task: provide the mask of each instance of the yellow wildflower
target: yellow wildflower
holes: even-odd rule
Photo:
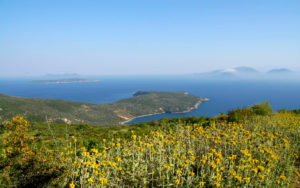
[[[137,135],[136,137],[136,135],[132,135],[131,138],[134,140],[136,140]]]
[[[204,186],[205,184],[205,182],[201,182],[203,181],[199,182],[200,187],[201,186]]]
[[[235,179],[239,181],[243,180],[242,179],[242,177],[240,176],[235,176]]]
[[[213,185],[217,187],[220,187],[221,184],[218,182],[214,182]]]
[[[200,161],[202,164],[206,164],[206,160],[202,159],[204,160],[200,160]]]
[[[177,185],[181,182],[179,181],[181,180],[177,179],[173,182]]]
[[[211,163],[211,166],[212,168],[216,168],[217,166],[213,160]]]
[[[248,183],[250,182],[250,177],[246,177],[248,178],[243,178],[244,181]]]
[[[69,188],[75,188],[75,186],[73,182],[69,184]]]
[[[218,181],[220,181],[222,179],[222,175],[218,174],[213,178],[216,179]]]
[[[105,178],[99,178],[99,182],[102,184],[107,183],[107,179]]]
[[[183,172],[180,170],[176,170],[176,174],[181,174]]]
[[[262,166],[257,166],[257,167],[260,171],[264,171],[265,168]]]
[[[286,176],[285,175],[281,175],[280,178],[281,179],[284,181],[286,178]]]
[[[256,168],[252,168],[254,169],[250,170],[256,174],[258,171],[258,169]]]

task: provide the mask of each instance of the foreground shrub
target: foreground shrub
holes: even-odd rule
[[[231,122],[241,122],[245,119],[247,119],[258,115],[262,116],[271,115],[272,113],[272,108],[271,108],[269,103],[265,101],[259,104],[256,104],[247,108],[248,107],[240,108],[236,108],[238,109],[228,111],[227,118],[228,121]]]
[[[250,109],[254,114],[259,115],[270,115],[272,112],[272,108],[271,108],[269,103],[265,101],[259,104],[256,104],[250,107]]]
[[[58,183],[58,180],[63,176],[65,171],[66,171],[65,166],[66,166],[59,156],[53,151],[48,150],[45,148],[37,148],[35,145],[35,138],[27,134],[28,126],[28,122],[21,117],[15,117],[9,122],[4,122],[1,126],[4,132],[1,136],[2,149],[1,153],[0,162],[0,185],[4,187],[10,186],[11,187],[41,187],[41,186],[53,183]]]

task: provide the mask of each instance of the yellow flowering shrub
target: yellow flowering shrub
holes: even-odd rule
[[[243,123],[228,123],[224,121],[216,122],[205,128],[197,124],[189,125],[179,124],[173,129],[164,130],[159,128],[146,136],[132,135],[130,139],[109,140],[101,141],[96,153],[93,149],[89,155],[84,147],[80,155],[75,160],[76,164],[69,179],[78,187],[83,185],[92,187],[99,185],[116,187],[129,186],[143,187],[147,186],[154,187],[192,187],[196,186],[203,187],[253,187],[257,186],[264,187],[288,186],[292,184],[295,172],[295,162],[297,157],[300,128],[300,117],[289,114],[275,114],[271,116],[256,117]]]
[[[83,147],[79,138],[64,139],[65,145],[58,148],[52,148],[35,145],[35,139],[27,135],[28,122],[20,117],[16,117],[10,122],[3,123],[5,130],[1,136],[0,181],[1,185],[15,186],[24,185],[35,187],[48,185],[74,188],[79,187],[290,187],[295,186],[295,181],[299,173],[296,169],[296,162],[298,161],[300,134],[300,116],[287,113],[282,114],[274,114],[267,116],[256,116],[246,119],[241,123],[230,123],[216,118],[208,127],[196,123],[190,124],[178,123],[169,127],[156,127],[148,134],[140,134],[134,133],[127,138],[100,138],[94,148]]]
[[[12,118],[12,121],[8,122],[4,122],[1,126],[6,131],[1,135],[0,168],[0,187],[39,187],[46,184],[54,183],[54,184],[58,183],[60,177],[65,175],[62,173],[66,170],[65,165],[59,156],[57,156],[55,152],[42,148],[37,149],[35,146],[35,138],[27,134],[29,124],[24,118],[17,116]]]

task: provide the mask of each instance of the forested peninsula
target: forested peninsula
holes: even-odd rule
[[[7,120],[16,115],[20,115],[26,118],[32,122],[46,122],[56,123],[79,124],[84,123],[92,125],[100,125],[108,126],[121,124],[137,117],[154,114],[165,113],[177,113],[190,111],[198,107],[199,104],[203,101],[207,101],[207,98],[203,98],[189,94],[185,92],[170,92],[148,91],[138,91],[130,98],[128,98],[111,103],[105,104],[97,104],[53,99],[33,98],[28,98],[16,97],[4,95],[0,95],[0,120]]]

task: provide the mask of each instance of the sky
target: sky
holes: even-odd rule
[[[198,0],[139,0],[135,1],[127,0],[84,0],[80,1],[74,0],[0,0],[0,76],[32,76],[36,75],[74,73],[85,75],[114,75],[189,74],[239,66],[249,66],[264,71],[274,68],[286,67],[293,70],[300,70],[300,0]]]

